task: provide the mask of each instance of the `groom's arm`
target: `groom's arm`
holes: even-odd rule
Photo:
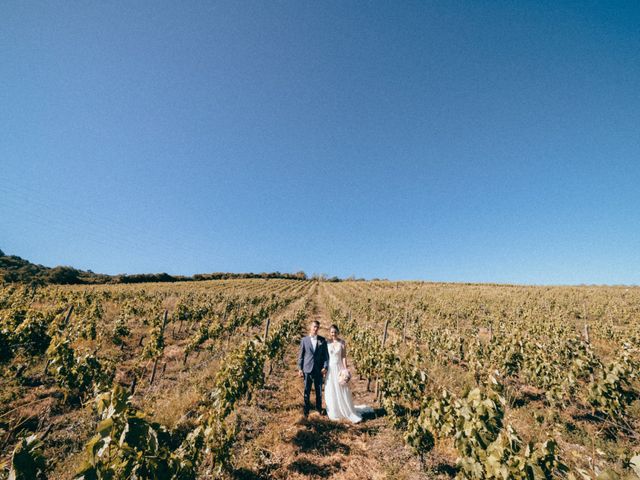
[[[299,349],[297,363],[299,372],[303,372],[303,366],[305,350],[304,345],[304,339],[305,338],[301,339]]]
[[[329,355],[327,343],[325,340],[324,345],[323,351],[324,355],[324,358],[323,369],[326,370],[328,369],[329,357]]]

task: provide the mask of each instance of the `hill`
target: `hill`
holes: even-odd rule
[[[268,272],[258,273],[240,273],[218,272],[198,274],[191,276],[171,275],[166,273],[122,274],[115,275],[97,274],[91,271],[80,270],[70,266],[63,266],[49,267],[33,263],[16,255],[7,255],[0,249],[0,282],[5,284],[14,283],[37,285],[55,284],[60,285],[83,284],[102,284],[109,283],[116,284],[169,282],[251,278],[305,280],[308,276],[302,271],[295,273]],[[338,281],[337,277],[333,277],[331,281]]]
[[[18,256],[12,255],[6,255],[0,249],[0,278],[3,283],[21,283],[42,285],[45,284],[75,284],[106,283],[110,281],[111,277],[107,275],[98,274],[88,271],[84,271],[68,266],[47,267],[39,264],[35,264]]]

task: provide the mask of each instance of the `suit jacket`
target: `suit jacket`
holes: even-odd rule
[[[310,373],[314,372],[319,373],[323,369],[328,369],[329,355],[326,340],[324,337],[317,335],[317,345],[314,350],[310,336],[306,336],[301,339],[298,357],[298,368],[305,373]]]

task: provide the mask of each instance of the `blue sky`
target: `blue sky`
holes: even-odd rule
[[[640,283],[640,4],[636,2],[478,1],[420,2],[7,2],[0,7],[0,249],[46,265],[64,264],[106,273],[166,272],[181,275],[214,271],[299,271],[396,279],[533,283]]]

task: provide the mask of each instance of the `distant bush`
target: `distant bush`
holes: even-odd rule
[[[173,282],[188,279],[187,277],[175,277],[170,275],[166,273],[160,273],[156,274],[143,274],[123,275],[119,275],[113,278],[114,283],[120,283],[127,284],[136,283],[159,282]]]
[[[78,270],[71,267],[65,266],[58,266],[51,269],[46,273],[44,277],[45,283],[58,284],[64,285],[73,284],[77,284],[84,283],[80,277],[81,272]]]

